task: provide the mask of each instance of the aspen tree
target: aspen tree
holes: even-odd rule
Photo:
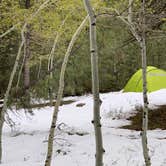
[[[150,158],[149,155],[149,151],[147,143],[147,139],[148,121],[148,105],[147,88],[147,77],[146,73],[147,69],[146,50],[146,42],[145,25],[145,0],[142,0],[142,28],[141,37],[142,39],[140,43],[142,58],[142,70],[143,88],[143,101],[144,105],[143,109],[142,126],[142,134],[141,132],[142,137],[142,141],[143,153],[146,166],[150,166],[151,164]]]
[[[30,84],[30,70],[29,63],[31,55],[30,48],[30,34],[31,36],[30,31],[30,27],[31,27],[29,23],[26,26],[25,35],[24,33],[25,38],[24,49],[24,57],[23,74],[24,92],[25,100],[24,102],[25,108],[28,108],[28,112],[31,113],[32,113],[32,111],[29,107],[31,98],[30,97],[30,90],[29,92]],[[30,9],[31,3],[31,1],[30,0],[26,0],[25,3],[25,8],[26,10]]]
[[[90,32],[90,43],[91,61],[92,80],[93,102],[93,114],[94,118],[92,122],[94,125],[95,134],[96,148],[96,153],[95,158],[96,156],[96,161],[95,165],[98,166],[102,166],[103,164],[103,152],[104,154],[102,135],[100,117],[100,108],[101,102],[99,96],[99,85],[98,66],[98,55],[97,50],[96,31],[96,17],[94,12],[89,1],[90,0],[84,0],[84,2],[85,8],[89,16]]]
[[[2,160],[2,130],[5,116],[4,116],[7,109],[7,104],[9,96],[10,91],[12,86],[12,84],[17,68],[19,60],[21,55],[21,51],[25,41],[24,32],[27,24],[24,24],[24,25],[21,32],[21,36],[22,40],[20,45],[18,51],[15,62],[13,69],[11,73],[11,74],[8,85],[5,95],[4,100],[3,107],[1,112],[0,123],[0,164]]]
[[[41,4],[39,8],[28,18],[22,27],[21,32],[21,38],[22,40],[17,53],[15,61],[12,72],[11,73],[8,84],[7,89],[5,93],[3,106],[0,116],[1,116],[0,119],[0,164],[2,161],[2,130],[5,118],[5,113],[7,109],[7,104],[8,100],[12,85],[14,77],[15,76],[18,65],[19,60],[21,56],[21,52],[23,45],[24,47],[25,40],[24,33],[26,29],[27,24],[31,21],[32,21],[35,16],[43,9],[45,8],[50,0],[46,0],[43,4]],[[0,36],[4,37],[4,34],[6,35],[10,32],[7,31],[8,32],[7,34],[6,32]]]
[[[146,52],[146,43],[145,22],[145,0],[142,0],[141,7],[141,14],[140,19],[141,21],[140,28],[137,28],[141,31],[139,33],[138,31],[135,24],[133,23],[132,12],[133,0],[129,0],[129,10],[128,19],[127,21],[124,17],[120,16],[119,12],[116,10],[117,13],[122,21],[127,24],[134,37],[135,37],[138,42],[140,46],[141,51],[142,63],[142,68],[143,92],[143,107],[142,126],[142,130],[141,134],[142,138],[142,142],[143,154],[146,166],[151,166],[151,161],[150,161],[148,145],[147,140],[148,121],[148,104],[147,89],[147,85],[146,70],[147,66],[146,57],[147,57]]]
[[[49,71],[54,68],[53,67],[54,56],[55,50],[59,39],[62,34],[62,29],[68,17],[67,15],[66,17],[62,22],[62,24],[61,24],[59,29],[54,40],[54,42],[49,56],[48,61],[48,71]],[[52,107],[53,102],[52,85],[50,85],[50,81],[52,81],[53,77],[53,71],[51,71],[49,75],[50,75],[48,80],[49,88],[49,92],[50,104]]]
[[[53,144],[54,136],[56,125],[58,113],[61,100],[63,95],[64,87],[64,78],[67,65],[70,54],[72,50],[72,48],[75,42],[82,30],[88,18],[89,17],[86,17],[76,31],[72,37],[72,38],[67,49],[66,53],[64,57],[64,60],[62,64],[60,76],[59,83],[59,87],[58,91],[57,98],[55,105],[53,114],[52,121],[49,133],[48,143],[47,154],[45,162],[45,166],[51,166],[52,157],[53,149]]]
[[[24,62],[24,83],[25,93],[27,92],[28,94],[30,82],[30,70],[29,66],[30,50],[30,24],[27,24],[26,29],[25,33],[24,31],[25,35],[24,34],[25,38],[24,51],[24,53],[25,54],[24,57],[25,57]],[[26,0],[25,3],[25,9],[27,9],[27,11],[30,7],[30,0]]]
[[[42,58],[39,58],[39,66],[37,76],[38,80],[40,77],[41,70],[42,64]]]

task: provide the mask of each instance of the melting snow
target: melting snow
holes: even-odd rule
[[[141,143],[140,132],[117,128],[119,127],[131,123],[125,119],[131,114],[132,114],[136,107],[142,106],[142,93],[127,93],[117,92],[115,93],[110,93],[100,94],[100,96],[102,101],[101,110],[104,147],[106,151],[104,158],[104,166],[144,166]],[[92,95],[86,95],[88,96],[76,97],[71,98],[76,101],[70,104],[61,106],[58,118],[59,129],[56,130],[54,145],[54,153],[52,165],[58,165],[62,166],[66,165],[73,166],[93,166],[95,161],[94,156],[95,152],[94,131],[91,122],[93,118],[93,102]],[[46,154],[48,133],[51,122],[53,107],[47,107],[40,109],[34,109],[34,116],[31,116],[22,110],[18,110],[16,114],[9,110],[8,113],[11,119],[15,122],[15,126],[12,130],[5,124],[3,131],[3,161],[2,166],[43,166]],[[162,130],[153,130],[148,132],[148,138],[150,150],[150,155],[152,159],[152,166],[166,166],[166,131]],[[165,89],[148,94],[150,107],[166,104],[166,89]],[[71,99],[70,97],[64,100]],[[78,106],[79,103],[83,106]]]

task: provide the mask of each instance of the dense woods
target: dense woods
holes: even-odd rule
[[[148,105],[146,71],[146,66],[154,66],[166,70],[166,57],[165,53],[166,37],[166,4],[165,0],[138,1],[128,0],[123,1],[109,0],[111,1],[103,0],[104,1],[95,0],[91,1],[87,0],[82,1],[74,0],[21,0],[17,1],[13,0],[0,0],[0,99],[4,99],[4,105],[1,112],[0,129],[1,134],[4,120],[8,120],[9,124],[12,123],[12,119],[5,119],[5,114],[8,107],[16,106],[16,109],[25,107],[32,116],[33,113],[31,105],[33,101],[40,99],[49,100],[51,106],[53,104],[53,100],[56,99],[48,141],[48,146],[45,166],[50,166],[53,152],[53,144],[60,103],[63,96],[75,96],[93,92],[93,100],[94,106],[92,123],[94,124],[96,147],[96,166],[103,166],[103,153],[104,155],[102,132],[100,118],[100,108],[101,102],[99,92],[121,91],[133,73],[142,67],[143,87],[143,111],[142,140],[143,152],[146,166],[151,166],[147,142],[148,118]],[[2,148],[0,144],[0,161],[2,156]]]
[[[65,51],[71,36],[85,14],[81,0],[75,4],[72,0],[69,6],[67,1],[59,2],[50,1],[31,22],[30,31],[30,43],[29,50],[31,55],[29,58],[30,80],[29,86],[30,90],[35,96],[47,98],[49,97],[49,88],[54,89],[54,94],[57,90],[58,82],[60,68]],[[128,28],[123,22],[113,15],[116,15],[112,8],[117,6],[121,12],[127,8],[128,3],[123,2],[124,6],[120,5],[116,2],[112,3],[114,6],[112,7],[111,3],[104,2],[100,2],[103,6],[103,8],[96,8],[97,16],[97,36],[99,51],[99,66],[100,88],[101,92],[114,91],[122,89],[130,77],[141,65],[139,47],[137,43]],[[29,15],[33,14],[42,3],[42,1],[39,2],[31,1],[31,8],[25,10],[25,2],[9,1],[1,1],[1,21],[0,34],[2,34],[15,25],[17,27],[0,40],[0,59],[1,66],[0,75],[0,96],[3,97],[14,61],[16,56],[20,41],[20,27]],[[72,54],[67,68],[65,83],[65,95],[80,95],[91,91],[90,83],[91,81],[90,77],[89,48],[88,28],[85,27],[72,50]],[[165,37],[165,23],[164,19],[165,15],[164,1],[159,1],[157,6],[154,5],[156,1],[152,1],[151,4],[147,4],[149,7],[148,19],[147,56],[147,64],[165,69],[166,67],[166,58],[164,50],[166,40]],[[24,60],[23,55],[19,61],[19,65],[16,76],[13,83],[11,97],[16,97],[21,95],[23,100],[25,86],[24,83],[25,67],[21,67]],[[57,42],[54,54],[52,71],[47,70],[49,56],[57,33],[61,33],[61,36]],[[22,70],[20,81],[18,88],[16,90],[16,87],[19,70]],[[49,74],[51,71],[54,75],[54,79],[49,79]],[[67,17],[62,28],[59,27],[63,24],[65,17]],[[74,72],[80,73],[77,76]],[[156,15],[152,19],[151,15]],[[133,9],[137,10],[138,6]],[[137,12],[134,17],[138,16]],[[79,15],[75,14],[79,11]],[[23,49],[21,54],[24,54]]]

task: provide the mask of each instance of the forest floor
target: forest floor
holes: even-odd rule
[[[103,137],[104,145],[106,152],[104,155],[104,166],[142,166],[144,165],[141,142],[140,131],[125,129],[121,126],[131,125],[131,117],[136,115],[137,111],[142,105],[142,93],[129,93],[116,92],[112,93],[100,94],[102,102],[101,108]],[[87,96],[75,97],[68,97],[63,100],[71,100],[75,102],[60,106],[60,111],[58,117],[58,123],[54,143],[54,152],[52,165],[63,166],[85,166],[93,166],[95,161],[95,146],[93,125],[90,123],[93,118],[93,104],[92,95],[85,95]],[[35,108],[33,117],[23,110],[19,110],[12,112],[8,110],[9,117],[15,122],[15,127],[11,129],[6,123],[3,129],[3,161],[2,166],[43,166],[46,155],[48,133],[51,122],[51,118],[53,111],[53,107],[48,106],[40,109]],[[166,166],[166,130],[162,130],[158,128],[158,129],[148,131],[148,140],[151,158],[152,162],[152,166]],[[165,89],[148,94],[149,101],[149,105],[152,110],[161,105],[166,105],[166,89]]]

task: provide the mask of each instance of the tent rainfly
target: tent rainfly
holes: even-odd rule
[[[150,92],[162,89],[166,89],[166,71],[162,70],[152,66],[148,66],[147,69],[147,91]],[[124,92],[142,92],[142,69],[139,69],[130,79],[124,88]]]

